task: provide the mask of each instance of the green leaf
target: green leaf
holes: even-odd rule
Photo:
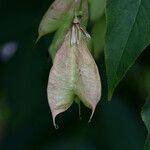
[[[106,19],[104,15],[103,17],[98,20],[98,22],[97,22],[93,25],[92,32],[92,37],[93,49],[93,53],[95,58],[99,58],[100,54],[103,52],[105,43],[106,26]]]
[[[114,90],[129,68],[135,61],[137,58],[145,48],[150,42],[150,1],[148,0],[107,0],[106,13],[107,23],[106,44],[105,55],[106,67],[108,79],[108,95],[109,99],[111,98]]]
[[[104,15],[105,11],[106,4],[106,0],[89,0],[90,8],[90,18],[93,22],[94,21],[100,18]]]
[[[150,150],[150,99],[148,99],[142,110],[141,114],[142,116],[142,118],[147,128],[148,132],[148,136],[146,141],[144,150]]]

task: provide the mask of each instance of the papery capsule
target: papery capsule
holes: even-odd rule
[[[76,17],[73,22],[72,26],[67,33],[61,46],[57,52],[54,59],[54,63],[52,67],[50,72],[47,91],[48,93],[48,99],[53,118],[54,125],[57,129],[57,126],[55,122],[55,118],[59,113],[63,112],[69,108],[73,102],[74,100],[74,96],[77,95],[86,107],[92,109],[92,114],[90,118],[90,121],[94,113],[96,106],[100,99],[101,95],[101,85],[100,78],[97,66],[89,50],[88,51],[86,40],[85,41],[86,36],[90,37],[87,32],[83,30],[80,26],[79,22],[78,22]]]

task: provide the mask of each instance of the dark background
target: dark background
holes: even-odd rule
[[[54,34],[47,35],[46,37],[42,38],[38,44],[34,46],[34,43],[37,37],[38,26],[43,15],[53,1],[47,0],[0,0],[0,149],[3,150],[81,150],[142,150],[143,148],[147,132],[140,115],[141,108],[147,97],[147,92],[149,88],[150,79],[149,74],[149,66],[150,62],[149,57],[149,48],[142,54],[138,60],[130,70],[116,90],[111,102],[107,102],[106,91],[106,79],[104,57],[103,52],[97,61],[102,80],[103,94],[101,101],[98,105],[92,121],[90,124],[87,123],[91,112],[82,105],[82,120],[80,121],[78,117],[78,108],[76,104],[73,104],[69,110],[59,115],[56,120],[60,128],[59,130],[55,130],[52,123],[52,119],[47,100],[46,90],[49,71],[52,65],[47,49],[51,42]],[[89,23],[88,31],[91,32],[92,23]]]

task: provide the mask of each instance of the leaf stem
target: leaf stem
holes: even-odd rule
[[[76,104],[77,102],[78,107],[79,111],[78,109],[79,113],[79,120],[82,120],[81,113],[81,103],[79,99],[78,98],[77,96],[75,99]]]

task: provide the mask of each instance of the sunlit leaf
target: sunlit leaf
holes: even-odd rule
[[[117,0],[107,0],[106,13],[107,24],[106,43],[105,58],[107,74],[108,82],[108,93],[109,99],[110,99],[112,95],[115,88],[123,77],[129,68],[135,61],[137,58],[145,48],[150,42],[150,1],[148,0],[127,0],[123,1]]]

